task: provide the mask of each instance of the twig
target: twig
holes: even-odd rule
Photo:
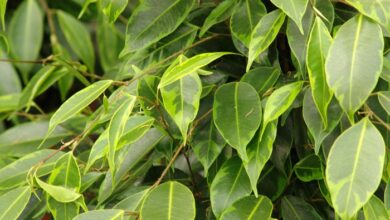
[[[45,12],[47,16],[48,23],[50,32],[50,39],[52,46],[57,44],[58,42],[58,38],[57,36],[55,27],[53,17],[53,12],[48,6],[45,0],[39,0],[39,2]]]

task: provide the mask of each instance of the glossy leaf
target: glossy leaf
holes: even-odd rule
[[[259,197],[249,196],[239,200],[236,202],[229,208],[224,211],[220,219],[223,220],[234,220],[238,219],[255,220],[270,220],[273,208],[273,205],[271,200],[265,196],[260,195]]]
[[[182,62],[177,65],[170,68],[164,73],[158,86],[160,88],[164,87],[176,81],[185,76],[195,72],[201,68],[205,66],[219,58],[225,55],[228,55],[233,53],[223,52],[216,52],[214,53],[205,53],[197,55],[186,60]]]
[[[110,80],[103,80],[95,83],[81,90],[65,101],[60,107],[53,115],[50,120],[49,129],[49,133],[59,124],[65,121],[75,115],[81,111],[97,98],[111,85],[112,81]]]
[[[75,217],[74,220],[88,220],[92,219],[97,220],[123,220],[124,216],[124,210],[116,209],[105,209],[101,210],[94,210],[83,213]]]
[[[254,28],[252,32],[249,47],[248,58],[248,62],[246,67],[246,71],[248,72],[253,63],[261,53],[265,51],[274,40],[283,24],[284,23],[285,15],[281,10],[274,10],[261,18]]]
[[[140,211],[140,219],[150,219],[173,220],[190,220],[195,219],[195,200],[193,196],[191,191],[184,185],[180,183],[173,181],[169,181],[158,186],[154,189],[150,191],[149,195],[145,198]]]
[[[81,195],[74,190],[66,188],[67,187],[58,186],[49,184],[44,182],[37,177],[35,179],[39,186],[52,197],[59,202],[66,203],[74,201],[78,199]]]
[[[321,217],[312,206],[299,197],[289,195],[282,198],[281,207],[283,219],[292,219],[297,220],[310,219],[314,220],[318,219],[318,220],[322,219]]]
[[[92,42],[90,37],[89,32],[83,24],[71,15],[65,12],[61,11],[57,11],[57,15],[60,27],[67,41],[76,55],[87,65],[90,70],[94,71],[95,59],[94,52]]]
[[[361,15],[352,18],[342,25],[336,35],[334,41],[331,46],[326,61],[326,71],[327,81],[330,87],[333,91],[341,106],[348,116],[350,121],[353,121],[353,114],[360,108],[376,85],[381,71],[383,60],[382,52],[384,46],[382,32],[379,26],[370,20]],[[370,65],[365,64],[370,62]]]
[[[390,16],[387,10],[386,10],[390,5],[390,1],[388,0],[384,0],[376,1],[378,0],[372,1],[352,0],[346,0],[347,3],[358,10],[361,13],[367,16],[388,28],[390,23]]]
[[[385,147],[382,136],[368,118],[364,118],[358,123],[354,125],[342,133],[335,141],[329,153],[326,170],[326,179],[329,189],[334,207],[339,216],[343,218],[349,218],[355,215],[358,210],[367,202],[376,190],[379,184],[381,179],[384,161]]]
[[[199,104],[202,87],[201,82],[199,77],[196,73],[192,73],[183,77],[176,81],[166,86],[161,89],[161,93],[163,100],[164,106],[167,111],[176,123],[180,130],[184,140],[186,140],[188,131],[189,125],[195,118],[197,114],[199,108]]]
[[[121,53],[121,56],[147,47],[174,31],[184,20],[194,5],[194,0],[145,0],[135,10],[130,18],[127,26],[125,47]],[[155,7],[157,3],[159,7]]]
[[[304,33],[302,25],[302,19],[306,10],[307,6],[309,2],[308,0],[271,0],[271,2],[279,8],[291,18],[296,24],[299,28],[299,29],[302,34]]]
[[[247,162],[248,158],[246,148],[248,144],[255,134],[256,130],[260,126],[262,113],[260,99],[255,89],[247,83],[241,82],[236,82],[234,83],[229,83],[219,87],[215,94],[213,109],[213,119],[216,126],[223,138],[232,146],[237,150],[242,160]]]
[[[363,206],[364,215],[365,219],[381,219],[386,220],[384,219],[389,219],[390,217],[383,203],[379,198],[374,195],[373,195],[369,201]]]
[[[6,193],[0,196],[0,220],[18,219],[22,212],[26,206],[31,196],[30,187],[26,186],[24,187],[16,188],[16,189],[9,191]]]
[[[258,92],[261,96],[264,93],[273,86],[276,82],[280,75],[280,69],[272,67],[259,67],[251,70],[246,73],[241,79],[242,82],[246,82],[252,85]]]
[[[212,26],[225,20],[230,16],[234,9],[234,6],[236,2],[236,0],[226,0],[218,4],[216,8],[212,10],[205,20],[203,25],[200,31],[199,36],[202,37]]]
[[[383,108],[384,109],[386,110],[387,114],[389,114],[390,116],[390,92],[388,91],[383,91],[385,92],[380,92],[378,93],[378,97],[379,101]]]
[[[213,181],[210,188],[210,194],[211,204],[213,212],[218,219],[225,210],[231,206],[236,201],[247,196],[251,193],[250,181],[247,175],[240,159],[236,157],[234,157],[225,162],[223,166],[220,168]]]
[[[315,180],[319,180],[323,179],[323,175],[322,166],[320,159],[316,156],[312,154],[305,157],[297,163],[294,167],[294,171],[296,175],[301,181],[306,182],[312,181]]]
[[[324,124],[324,128],[328,128],[328,118],[327,114],[328,106],[332,99],[333,95],[328,86],[326,81],[325,64],[325,59],[328,53],[332,40],[327,28],[320,18],[317,17],[313,25],[308,42],[307,51],[306,61],[313,98],[319,113]]]

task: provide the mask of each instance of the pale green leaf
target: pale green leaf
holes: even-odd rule
[[[369,17],[379,23],[385,26],[389,27],[390,23],[390,15],[388,11],[388,9],[390,6],[390,1],[388,0],[371,0],[373,1],[367,0],[346,0],[346,3],[355,8],[361,13]]]
[[[13,66],[10,62],[0,62],[1,77],[0,84],[0,95],[3,95],[20,93],[22,89],[21,83],[18,75],[17,72]],[[6,54],[7,53],[2,53],[5,52],[1,50],[1,45],[0,47],[0,58],[7,60],[8,58]],[[1,32],[0,34],[0,40],[1,38]]]
[[[229,144],[237,150],[242,160],[247,161],[248,159],[246,148],[248,144],[255,134],[256,131],[260,125],[262,114],[260,98],[256,91],[250,84],[243,82],[235,82],[222,85],[216,92],[213,107],[213,120],[220,133],[225,140]]]
[[[236,201],[249,195],[251,191],[250,181],[246,173],[243,165],[241,161],[238,157],[233,157],[224,163],[222,167],[218,171],[210,187],[210,195],[211,205],[213,212],[218,219],[225,210],[231,206]]]
[[[246,67],[246,71],[248,72],[253,63],[261,53],[265,51],[275,39],[278,33],[284,22],[285,14],[280,10],[274,10],[261,18],[254,28],[251,34],[251,38],[249,46],[248,58],[248,62]]]
[[[195,200],[191,191],[184,185],[180,183],[173,181],[169,181],[158,186],[150,191],[149,195],[145,199],[142,205],[140,212],[140,219],[144,219],[175,220],[191,220],[195,219]]]
[[[282,198],[281,206],[281,210],[283,219],[294,220],[319,220],[323,219],[321,217],[311,205],[306,202],[302,199],[298,197],[287,195]]]
[[[18,219],[18,218],[26,206],[31,196],[30,187],[26,186],[24,187],[16,188],[16,189],[9,191],[6,193],[0,196],[0,220],[14,220]]]
[[[5,18],[4,20],[6,11],[7,0],[0,0],[0,17],[1,21],[2,29],[5,30]]]
[[[244,74],[242,78],[241,79],[242,82],[246,82],[252,85],[257,91],[260,95],[261,95],[271,88],[276,82],[279,77],[281,72],[279,68],[271,67],[259,67],[251,70]]]
[[[216,8],[212,10],[205,20],[198,37],[202,37],[212,26],[225,20],[231,15],[235,7],[234,6],[236,2],[236,0],[225,0],[218,4]]]
[[[141,191],[133,194],[124,199],[115,205],[113,208],[123,209],[133,211],[137,211],[145,197],[148,193],[150,191],[150,187],[146,189]]]
[[[194,4],[195,0],[143,0],[135,10],[130,18],[127,26],[125,47],[121,53],[121,56],[147,47],[173,32],[185,19],[191,10]]]
[[[1,95],[0,98],[0,113],[5,112],[7,112],[12,111],[17,109],[19,100],[20,98],[20,93],[13,93],[15,94]]]
[[[83,213],[75,217],[73,220],[92,220],[90,219],[97,220],[123,220],[124,216],[124,210],[116,209],[105,209],[101,210],[94,210]]]
[[[364,215],[365,219],[369,220],[370,219],[382,220],[386,220],[390,218],[390,217],[383,203],[379,198],[374,195],[373,195],[369,201],[363,206]]]
[[[273,208],[273,205],[271,200],[265,196],[260,195],[257,198],[253,196],[249,196],[239,200],[233,204],[230,208],[226,209],[221,216],[220,220],[236,220],[240,219],[251,220],[270,220]]]
[[[52,197],[59,202],[65,203],[72,202],[76,200],[80,197],[81,197],[81,194],[77,193],[76,190],[60,186],[52,185],[44,182],[37,177],[35,179],[39,186]]]
[[[124,10],[125,10],[128,3],[128,0],[103,0],[102,3],[103,12],[108,18],[109,22],[114,23],[116,20]]]
[[[383,91],[378,93],[378,98],[380,103],[387,113],[389,116],[390,114],[390,91]]]
[[[350,121],[354,122],[354,113],[361,107],[375,87],[379,78],[382,67],[384,42],[380,26],[362,15],[358,15],[350,19],[340,27],[330,48],[326,61],[326,75],[328,84],[343,109],[347,114]]]
[[[366,117],[342,133],[335,141],[329,153],[326,169],[326,180],[331,196],[334,208],[338,215],[343,218],[352,218],[357,212],[370,198],[379,186],[382,175],[385,153],[385,145],[382,137],[378,130]]]
[[[299,28],[299,29],[302,34],[304,33],[302,25],[302,19],[303,17],[309,2],[309,0],[271,0],[271,2],[279,8],[283,10],[283,12],[287,14],[287,16],[291,18],[296,24]]]

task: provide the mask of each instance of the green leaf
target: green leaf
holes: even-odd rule
[[[124,210],[116,209],[105,209],[103,210],[95,210],[86,212],[79,215],[74,218],[74,220],[92,220],[90,219],[99,220],[123,220],[124,216]]]
[[[271,2],[279,8],[283,10],[283,12],[287,14],[287,16],[291,18],[296,24],[299,28],[300,32],[303,34],[304,32],[302,24],[302,19],[306,10],[309,0],[271,0]]]
[[[12,64],[8,62],[0,62],[1,75],[0,88],[0,95],[4,95],[11,94],[19,93],[22,89],[21,83],[17,72],[14,68]],[[0,48],[0,58],[7,60],[8,58],[5,53],[2,54],[3,51]],[[0,33],[0,37],[1,39],[1,35]]]
[[[149,188],[133,194],[124,199],[115,205],[113,208],[123,209],[133,211],[137,211],[142,203],[146,195],[150,192]]]
[[[294,167],[294,171],[296,175],[301,181],[305,182],[309,182],[315,180],[319,180],[323,179],[323,175],[322,166],[320,159],[316,155],[312,154],[310,154],[302,159],[297,163],[296,163]]]
[[[16,189],[9,191],[6,193],[0,196],[0,220],[3,220],[18,219],[22,212],[26,206],[31,196],[30,187],[26,186],[24,187],[16,188]]]
[[[43,29],[43,13],[38,4],[36,0],[26,0],[20,5],[13,15],[9,26],[8,37],[9,42],[9,46],[11,50],[11,54],[13,58],[21,60],[35,60],[38,58],[42,43],[43,39],[44,30]],[[16,65],[23,74],[23,78],[26,83],[27,80],[27,76],[33,67],[33,64],[17,63]]]
[[[260,130],[255,137],[249,144],[247,148],[248,162],[244,162],[245,168],[250,180],[252,189],[256,197],[258,195],[257,188],[257,183],[259,179],[261,173],[266,163],[270,159],[272,152],[273,144],[276,137],[277,129],[277,119],[273,122],[268,124],[266,128],[262,137],[260,137]]]
[[[283,24],[284,23],[285,15],[281,10],[275,10],[262,17],[253,30],[251,34],[251,38],[249,46],[248,58],[248,62],[246,67],[246,71],[248,72],[253,63],[261,53],[265,51],[274,40]]]
[[[233,157],[224,163],[216,175],[210,187],[210,196],[211,204],[213,212],[218,219],[225,210],[231,206],[236,201],[249,195],[251,191],[250,181],[246,173],[243,165],[241,161],[238,157]]]
[[[225,20],[230,17],[235,7],[234,6],[236,2],[236,0],[226,0],[220,3],[219,3],[217,7],[211,11],[211,13],[207,16],[201,29],[198,37],[202,37],[212,26]]]
[[[326,181],[330,191],[333,205],[335,210],[340,217],[345,218],[353,217],[356,213],[369,199],[378,188],[381,178],[384,164],[385,146],[383,139],[381,135],[374,125],[370,122],[368,118],[365,118],[342,133],[335,141],[329,153],[326,169]]]
[[[378,93],[378,98],[380,103],[387,113],[388,114],[390,115],[390,91],[383,91]]]
[[[260,195],[259,197],[249,196],[241,199],[237,201],[229,208],[225,210],[221,216],[220,220],[235,220],[239,219],[254,220],[270,220],[273,208],[273,205],[271,200],[265,196]]]
[[[150,191],[149,195],[145,198],[140,211],[140,219],[149,219],[172,220],[190,220],[195,219],[195,200],[193,196],[191,191],[184,185],[180,183],[173,181],[169,181],[158,186]]]
[[[272,121],[280,117],[292,104],[302,89],[303,83],[302,81],[300,81],[296,82],[290,83],[279,88],[272,93],[266,102],[264,110],[262,130],[261,135],[265,129],[267,124]]]
[[[365,219],[375,219],[382,220],[389,219],[390,217],[383,203],[379,198],[374,195],[373,195],[369,201],[363,206],[364,215]]]
[[[261,0],[244,0],[239,2],[236,6],[234,11],[231,17],[230,23],[230,27],[232,35],[241,41],[247,47],[249,47],[250,39],[251,34],[256,25],[259,21],[267,12],[265,7]]]
[[[302,220],[306,219],[315,220],[319,219],[318,220],[322,219],[321,217],[311,205],[306,202],[302,199],[298,197],[287,195],[282,198],[281,206],[281,210],[283,219]]]
[[[279,68],[271,67],[259,67],[251,70],[244,74],[242,78],[241,77],[241,82],[246,82],[252,85],[257,91],[260,95],[262,95],[274,85],[279,77],[281,72]]]
[[[246,148],[248,144],[253,137],[261,122],[262,112],[260,99],[255,89],[250,84],[243,82],[235,82],[231,83],[228,83],[218,88],[215,94],[213,109],[213,116],[214,122],[220,133],[229,145],[233,146],[238,151],[239,155],[243,161],[247,161],[248,159]]]
[[[346,3],[355,8],[361,13],[368,17],[369,17],[379,23],[389,28],[390,16],[387,10],[389,6],[390,2],[389,0],[377,0],[373,1],[355,0],[346,0]]]
[[[89,172],[82,176],[81,181],[80,192],[82,193],[84,192],[90,187],[98,180],[99,180],[103,173],[97,172]]]
[[[127,26],[125,47],[121,53],[121,56],[147,47],[173,32],[185,19],[191,10],[194,4],[195,0],[162,0],[158,1],[158,7],[156,7],[156,2],[153,0],[145,0],[137,7],[130,18]]]
[[[199,76],[195,73],[187,75],[162,88],[161,91],[163,102],[165,108],[169,114],[173,119],[179,128],[183,137],[184,141],[187,139],[187,134],[189,125],[195,118],[197,114],[199,107],[200,98],[202,87],[201,82]]]
[[[328,86],[326,82],[325,63],[325,59],[328,53],[332,40],[327,28],[320,18],[317,17],[312,28],[308,42],[306,61],[313,98],[322,120],[324,124],[324,128],[328,128],[328,118],[327,114],[328,106],[332,99],[333,95]]]
[[[128,119],[133,109],[136,99],[134,96],[131,96],[119,106],[113,115],[108,127],[108,146],[109,144],[108,157],[109,166],[113,177],[114,177],[115,169],[115,153],[120,139],[122,135]]]
[[[127,121],[123,132],[118,144],[118,149],[122,148],[125,145],[131,144],[133,143],[142,137],[150,128],[153,124],[155,120],[151,117],[140,115],[135,115],[130,117]]]
[[[44,182],[37,177],[35,179],[39,186],[52,197],[59,202],[65,203],[72,202],[76,200],[81,197],[81,194],[78,193],[73,189],[68,188],[60,186],[52,185]]]
[[[50,120],[49,129],[49,133],[59,124],[67,120],[78,113],[86,107],[97,98],[111,85],[112,81],[110,80],[101,80],[81,90],[76,93],[62,104],[53,115]]]
[[[68,43],[76,55],[87,65],[90,70],[94,70],[95,63],[95,59],[93,47],[89,32],[83,24],[71,15],[65,12],[61,11],[57,11],[56,14],[57,15],[60,27]]]
[[[335,99],[333,99],[328,107],[327,112],[328,122],[328,126],[326,129],[322,121],[321,116],[314,102],[310,89],[308,89],[305,94],[303,101],[303,118],[307,126],[309,131],[314,139],[314,144],[315,154],[318,154],[322,143],[325,139],[335,128],[337,126],[343,115],[343,111]]]
[[[361,15],[352,18],[342,25],[338,31],[330,48],[326,61],[326,73],[328,85],[333,91],[341,106],[348,116],[350,121],[354,121],[353,114],[360,108],[374,88],[379,78],[382,67],[383,59],[382,52],[383,54],[384,43],[382,33],[380,26]]]
[[[19,100],[20,98],[20,94],[18,93],[13,93],[15,94],[4,95],[0,96],[0,113],[5,112],[7,112],[12,111],[17,109]]]
[[[215,52],[213,53],[205,53],[199,54],[186,60],[182,62],[177,65],[170,68],[165,72],[164,73],[158,86],[158,88],[161,88],[166,86],[176,81],[185,76],[195,72],[201,68],[209,64],[215,60],[225,55],[233,54],[234,53],[226,52]]]
[[[41,161],[51,155],[56,150],[49,150],[45,149],[43,150],[37,151],[27,155],[19,159],[0,169],[0,189],[3,190],[10,189],[25,183],[26,181],[27,175],[30,169],[35,166]],[[58,152],[58,153],[54,155],[49,159],[39,168],[37,172],[37,176],[42,176],[52,172],[55,162],[62,154],[62,152]]]
[[[110,23],[111,23],[115,22],[122,12],[126,9],[128,2],[128,0],[103,0],[102,3],[103,13],[107,16]]]
[[[7,0],[0,0],[0,15],[1,23],[3,31],[5,30],[5,19],[4,19],[6,11]]]
[[[388,210],[389,212],[390,208],[390,186],[389,181],[388,181],[385,188],[384,195],[384,203],[386,210]]]

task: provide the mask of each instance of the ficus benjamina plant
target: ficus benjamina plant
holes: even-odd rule
[[[194,219],[243,220],[283,219],[288,220],[347,219],[390,220],[390,0],[94,0],[0,0],[0,220],[28,219],[83,220],[190,220]]]

